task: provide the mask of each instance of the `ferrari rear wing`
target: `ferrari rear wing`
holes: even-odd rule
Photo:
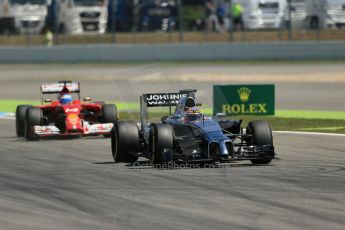
[[[195,100],[195,92],[197,92],[197,90],[193,89],[187,89],[185,90],[181,90],[177,93],[157,93],[143,94],[140,98],[141,123],[142,129],[143,129],[148,122],[148,108],[151,107],[169,107],[169,113],[171,114],[172,112],[171,107],[176,106],[179,102],[179,100],[183,97],[193,97]]]
[[[65,86],[69,91],[71,93],[79,93],[80,91],[80,84],[79,82],[65,81],[61,81],[57,83],[45,83],[41,85],[41,93],[43,94],[60,93],[63,89]]]
[[[79,82],[65,81],[60,81],[57,83],[44,83],[42,84],[40,89],[41,91],[41,99],[43,104],[43,95],[46,94],[60,94],[63,89],[66,88],[69,92],[70,93],[77,93],[80,100],[80,84]]]

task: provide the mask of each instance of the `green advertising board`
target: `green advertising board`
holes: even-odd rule
[[[273,84],[267,85],[254,85],[213,85],[213,96],[214,114],[220,113],[224,113],[227,115],[275,115],[275,88]]]

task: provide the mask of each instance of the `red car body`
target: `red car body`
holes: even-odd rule
[[[42,96],[42,105],[33,107],[31,106],[18,106],[16,115],[17,133],[18,136],[24,136],[29,140],[37,139],[41,137],[58,136],[80,136],[103,135],[107,136],[110,135],[113,123],[117,121],[117,113],[115,105],[109,104],[105,104],[101,102],[90,102],[91,98],[85,98],[83,103],[80,99],[80,87],[79,83],[67,82],[60,82],[53,84],[43,84],[41,88]],[[60,95],[61,92],[78,93],[79,99],[66,104],[61,104],[59,100],[43,99],[43,95],[54,93]],[[25,116],[23,117],[21,109],[25,110]],[[48,102],[50,104],[44,104]]]

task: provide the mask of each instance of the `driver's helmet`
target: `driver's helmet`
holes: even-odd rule
[[[185,120],[188,121],[193,121],[200,120],[202,118],[202,114],[201,114],[199,109],[194,107],[195,108],[191,108],[186,111]]]
[[[72,102],[72,100],[73,100],[71,95],[69,94],[64,94],[60,96],[60,104],[68,104]]]

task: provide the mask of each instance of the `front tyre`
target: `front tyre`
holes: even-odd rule
[[[152,124],[152,126],[150,130],[149,138],[150,152],[150,157],[149,161],[151,165],[152,164],[156,165],[161,164],[166,161],[171,161],[172,156],[170,156],[170,159],[166,159],[165,160],[166,156],[164,158],[163,154],[165,150],[173,150],[174,144],[174,135],[173,128],[171,125],[165,124],[158,125],[156,124]]]
[[[114,123],[118,121],[118,118],[116,106],[113,104],[104,104],[106,105],[102,105],[102,122],[105,123]]]
[[[256,146],[273,145],[273,141],[272,132],[270,127],[267,121],[259,120],[255,120],[257,121],[253,121],[249,122],[248,127],[247,125],[246,133],[252,135],[252,137],[250,141],[251,143],[252,144]],[[250,160],[254,164],[268,164],[272,161],[272,157],[266,157],[262,159]]]
[[[16,133],[17,137],[24,137],[25,135],[25,128],[26,112],[28,108],[33,107],[30,105],[18,105],[16,109]]]
[[[25,132],[25,138],[30,141],[37,140],[38,138],[38,137],[34,132],[33,126],[40,126],[42,122],[42,113],[41,109],[34,107],[29,107],[31,108],[27,108],[26,113]]]
[[[140,146],[139,131],[135,122],[120,121],[115,123],[112,130],[111,139],[111,145],[113,158],[116,163],[120,162],[131,163],[136,162],[138,158],[138,154],[140,150]]]

